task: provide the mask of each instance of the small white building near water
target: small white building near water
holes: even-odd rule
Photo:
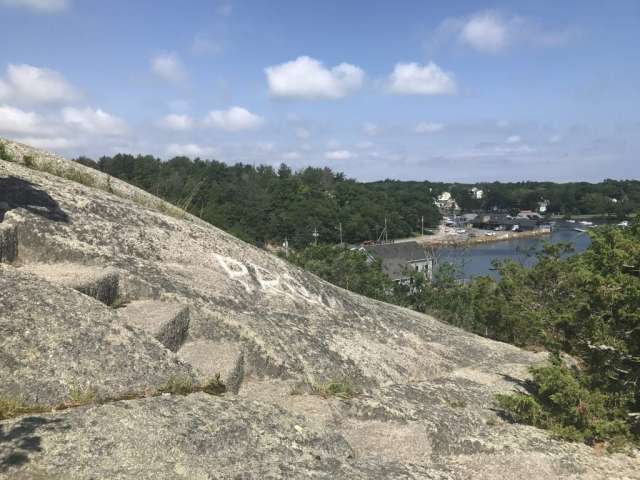
[[[547,200],[543,200],[539,202],[538,203],[538,212],[542,214],[544,214],[547,212],[550,202]]]
[[[437,198],[434,203],[442,213],[460,211],[460,208],[455,200],[452,196],[450,192],[446,191],[440,194]]]

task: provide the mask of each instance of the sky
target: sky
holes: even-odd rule
[[[513,1],[323,0],[154,0],[0,0],[0,135],[72,157],[84,154],[93,158],[117,153],[152,154],[166,159],[179,155],[253,164],[329,167],[363,181],[386,179],[462,182],[543,180],[564,181],[640,178],[640,0]]]

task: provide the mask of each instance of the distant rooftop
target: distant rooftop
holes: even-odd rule
[[[381,261],[383,270],[391,279],[397,279],[404,276],[404,272],[409,263],[426,262],[429,260],[425,249],[414,241],[407,242],[373,245],[364,245],[361,247],[373,256]]]

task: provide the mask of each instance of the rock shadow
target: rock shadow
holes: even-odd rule
[[[48,419],[43,417],[33,416],[23,418],[15,424],[8,426],[4,425],[0,425],[0,473],[25,464],[29,462],[29,455],[38,452],[42,451],[41,438],[37,433],[38,429],[51,424],[60,423],[59,419]]]
[[[44,190],[39,189],[37,185],[23,179],[12,176],[7,177],[0,177],[0,223],[4,220],[5,213],[10,210],[17,208],[24,208],[30,212],[53,221],[69,223],[69,217],[60,207],[58,203]]]

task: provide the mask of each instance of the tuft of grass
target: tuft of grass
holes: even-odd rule
[[[4,142],[0,142],[0,160],[8,161],[12,161],[12,158],[11,158],[6,150],[6,148]]]
[[[194,385],[193,381],[190,377],[184,376],[171,376],[168,380],[164,386],[159,388],[160,393],[168,393],[178,395],[187,395],[194,392]]]
[[[25,414],[32,413],[38,409],[28,406],[18,399],[11,398],[5,395],[0,394],[0,420],[3,420],[17,416]]]
[[[311,386],[311,393],[320,396],[324,398],[335,397],[343,399],[349,399],[355,397],[361,393],[359,389],[346,381],[328,381],[330,382],[319,384],[315,384]]]
[[[202,387],[202,391],[208,394],[213,395],[220,395],[226,392],[227,390],[226,386],[220,378],[220,373],[217,373],[214,378],[205,383],[204,387]]]
[[[200,391],[212,395],[220,395],[226,392],[227,389],[220,377],[219,373],[213,378],[203,384],[205,385],[196,385],[191,378],[186,376],[174,376],[170,377],[166,384],[158,390],[161,393],[167,393],[177,395],[186,395]]]
[[[72,388],[69,393],[69,400],[72,405],[77,406],[85,405],[94,402],[96,398],[96,394],[91,388],[87,387],[88,388]]]
[[[110,306],[113,309],[117,309],[125,307],[128,303],[125,298],[120,295],[117,295],[114,299]]]
[[[35,160],[34,160],[33,156],[28,155],[24,155],[23,158],[24,165],[28,167],[29,168],[33,168],[35,164]]]

